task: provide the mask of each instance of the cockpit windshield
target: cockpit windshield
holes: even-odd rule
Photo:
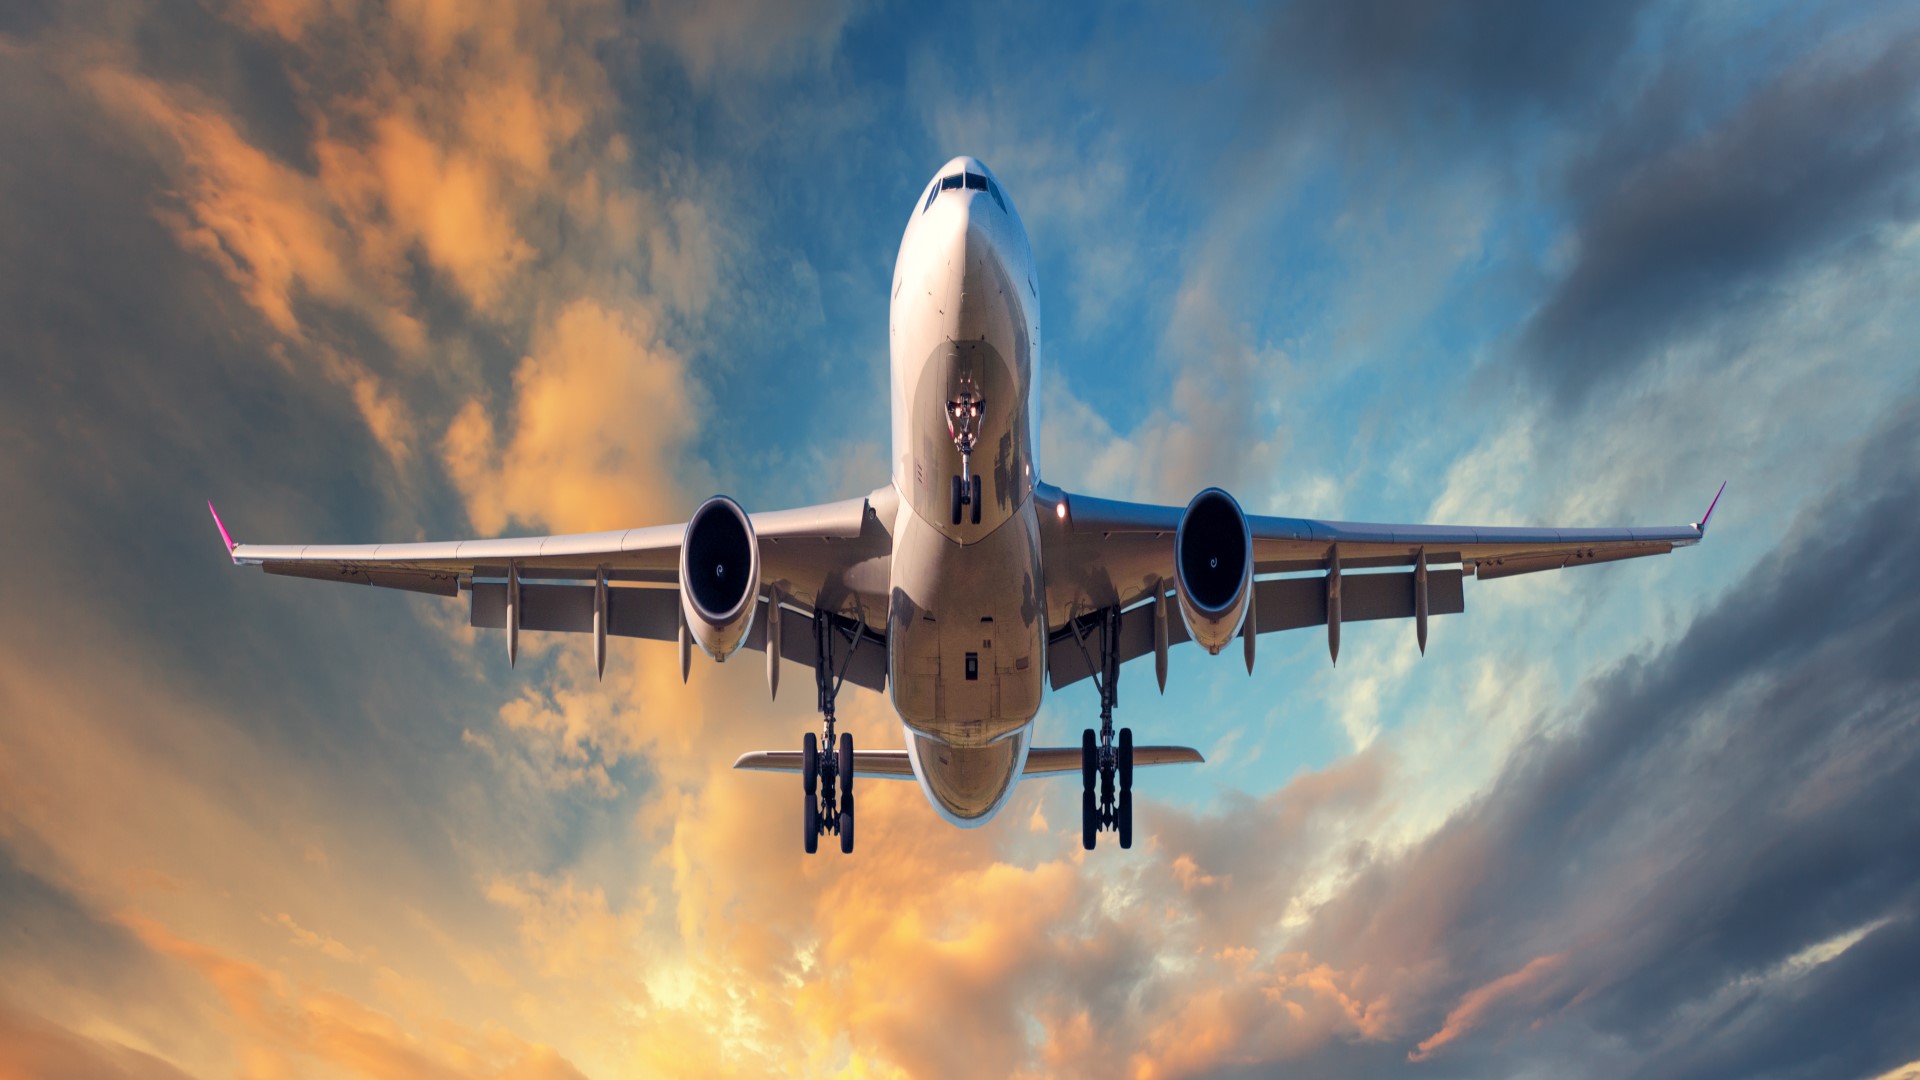
[[[996,183],[981,173],[964,172],[941,177],[929,191],[922,209],[923,213],[931,207],[943,191],[964,189],[987,192],[1002,211],[1007,212],[1008,208],[1003,196]]]

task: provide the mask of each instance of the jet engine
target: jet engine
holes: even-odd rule
[[[1181,616],[1192,639],[1213,655],[1225,648],[1240,630],[1251,606],[1254,560],[1248,520],[1235,500],[1222,489],[1209,488],[1196,495],[1183,513],[1175,536],[1175,591]]]
[[[722,662],[743,644],[754,617],[759,591],[760,559],[757,541],[749,516],[733,499],[716,495],[701,505],[689,520],[681,548],[680,576],[682,611],[690,637],[715,660]]]

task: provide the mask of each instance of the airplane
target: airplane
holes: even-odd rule
[[[583,534],[366,545],[238,545],[208,502],[232,562],[277,574],[468,598],[471,626],[505,630],[510,665],[522,630],[591,634],[596,672],[604,676],[608,635],[676,642],[684,682],[695,647],[718,663],[746,650],[764,653],[769,694],[777,699],[782,660],[813,669],[821,733],[805,732],[800,750],[746,752],[734,767],[803,775],[802,844],[809,854],[831,833],[846,854],[855,848],[854,777],[913,780],[939,815],[957,827],[980,827],[1006,805],[1021,778],[1080,773],[1083,847],[1092,851],[1102,831],[1131,847],[1134,767],[1204,761],[1194,748],[1139,744],[1113,721],[1121,665],[1150,653],[1163,694],[1170,648],[1190,641],[1216,656],[1238,640],[1250,675],[1259,634],[1322,626],[1335,664],[1345,622],[1411,618],[1423,654],[1430,617],[1464,612],[1464,578],[1491,579],[1666,553],[1702,540],[1722,488],[1697,524],[1655,528],[1520,528],[1356,523],[1247,514],[1227,491],[1208,486],[1183,507],[1124,502],[1064,491],[1040,479],[1035,407],[1043,341],[1037,270],[1022,219],[993,171],[964,155],[945,164],[915,199],[894,266],[889,315],[891,406],[890,480],[862,498],[755,514],[723,494],[708,499],[683,523]],[[888,694],[903,727],[904,750],[855,750],[850,732],[836,732],[835,699],[846,682]],[[1099,728],[1086,727],[1079,747],[1033,747],[1033,729],[1044,691],[1091,679],[1099,696]]]

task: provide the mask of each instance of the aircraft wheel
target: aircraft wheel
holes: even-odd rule
[[[1083,832],[1083,847],[1088,851],[1095,850],[1098,827],[1098,815],[1096,810],[1094,793],[1090,787],[1083,789],[1082,804]]]
[[[844,805],[851,806],[854,777],[854,746],[851,732],[841,732],[839,739],[837,766],[839,789],[839,799]]]
[[[1119,739],[1117,752],[1119,781],[1121,792],[1130,791],[1133,771],[1133,740],[1130,728],[1122,727],[1119,732]]]
[[[812,854],[817,851],[819,835],[819,809],[817,799],[813,792],[808,791],[803,811],[803,824],[804,846],[806,853]]]
[[[977,474],[970,478],[970,491],[971,523],[978,526],[981,522],[982,505],[981,478]]]
[[[818,755],[817,738],[814,732],[808,731],[803,738],[802,761],[803,784],[810,798],[815,791],[818,777]]]
[[[1083,790],[1090,793],[1094,789],[1098,759],[1095,735],[1094,731],[1089,728],[1083,729],[1082,750],[1082,768]]]
[[[963,503],[962,480],[960,476],[956,475],[951,478],[951,512],[952,524],[956,526],[960,525],[962,521],[962,507]]]
[[[1116,812],[1119,844],[1122,849],[1130,849],[1132,840],[1132,806],[1131,791],[1123,788],[1118,797]]]
[[[851,854],[854,849],[854,835],[855,807],[850,792],[843,797],[839,818],[839,838],[842,854]]]

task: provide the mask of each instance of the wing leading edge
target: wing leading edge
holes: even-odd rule
[[[382,587],[451,597],[468,592],[474,627],[507,628],[510,567],[520,598],[519,629],[595,633],[595,584],[605,575],[607,598],[605,634],[673,642],[680,638],[678,567],[685,524],[553,536],[359,545],[267,545],[236,543],[211,502],[207,504],[232,562],[271,574]],[[840,649],[864,632],[865,646],[853,649],[844,669],[847,680],[874,690],[884,689],[886,674],[884,634],[875,624],[883,615],[893,501],[888,487],[867,498],[749,515],[761,548],[762,586],[759,611],[744,646],[757,652],[768,649],[769,605],[776,605],[782,627],[777,639],[781,657],[812,667],[818,650],[813,621],[822,610]],[[881,562],[877,583],[863,570]]]
[[[1255,634],[1329,624],[1336,654],[1338,622],[1417,617],[1424,631],[1425,616],[1464,612],[1464,577],[1486,580],[1667,553],[1702,540],[1724,484],[1698,523],[1677,526],[1564,529],[1371,523],[1247,515],[1257,576],[1250,625]],[[1049,680],[1055,689],[1089,677],[1098,663],[1085,646],[1089,634],[1098,632],[1104,610],[1120,608],[1116,645],[1122,662],[1189,639],[1179,615],[1168,616],[1176,534],[1183,511],[1180,507],[1122,502],[1070,494],[1043,484],[1035,494],[1041,502],[1050,609],[1054,616],[1049,653]]]

